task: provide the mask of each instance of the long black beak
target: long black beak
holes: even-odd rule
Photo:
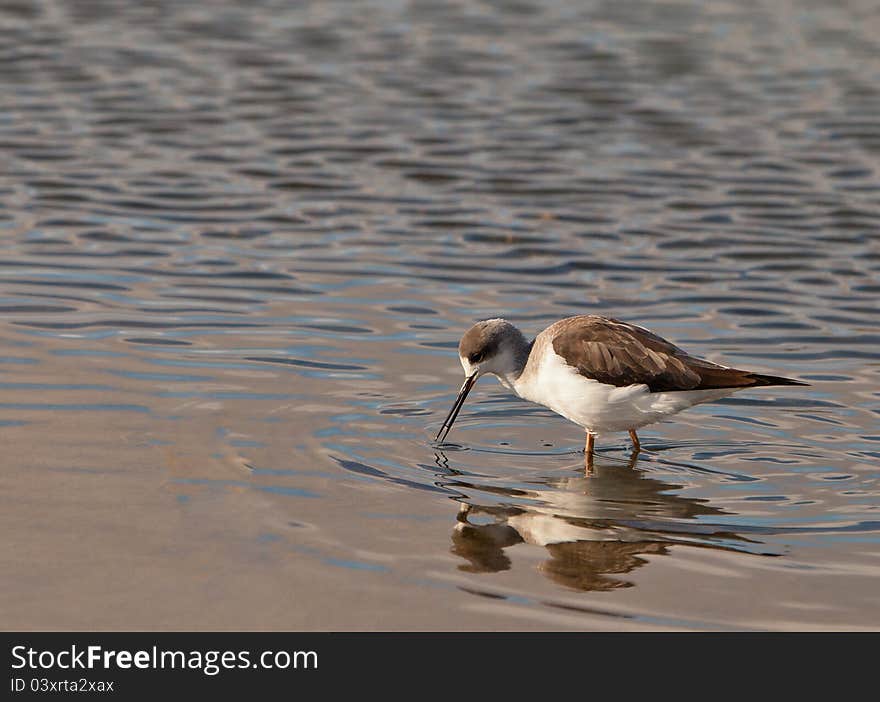
[[[434,441],[443,441],[448,434],[463,405],[468,394],[476,382],[478,373],[475,371],[472,375],[468,376],[464,382],[460,390],[453,406],[443,423]]]

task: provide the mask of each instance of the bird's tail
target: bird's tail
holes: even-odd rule
[[[754,386],[776,386],[780,385],[799,386],[809,386],[810,384],[805,382],[788,378],[777,376],[754,373],[749,373],[747,377],[754,381]]]

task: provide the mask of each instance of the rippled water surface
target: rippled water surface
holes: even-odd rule
[[[875,2],[447,2],[19,2],[0,3],[0,369],[2,621],[7,628],[397,629],[880,628],[880,303],[880,13]],[[548,411],[515,399],[489,378],[478,385],[442,451],[431,443],[462,379],[455,348],[460,334],[477,319],[504,315],[532,335],[557,318],[585,312],[612,315],[648,326],[696,354],[731,365],[801,378],[812,385],[746,391],[642,431],[643,453],[632,459],[624,435],[602,436],[593,474],[584,473],[582,430]]]

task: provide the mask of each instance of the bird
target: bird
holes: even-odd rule
[[[596,435],[628,431],[634,453],[642,449],[636,430],[700,403],[714,401],[749,387],[809,385],[803,381],[723,366],[692,355],[646,328],[610,317],[589,314],[567,317],[550,325],[529,342],[517,327],[501,318],[479,321],[464,333],[458,347],[459,359],[466,378],[434,441],[444,442],[470,391],[481,376],[494,374],[501,384],[521,398],[544,406],[583,428],[586,433],[584,453],[588,462],[592,458]]]

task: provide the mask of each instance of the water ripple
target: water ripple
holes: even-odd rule
[[[12,613],[34,611],[31,583],[81,583],[86,592],[103,594],[96,561],[120,563],[118,585],[138,597],[121,622],[86,596],[46,590],[90,613],[91,619],[63,618],[83,629],[205,624],[185,601],[203,602],[206,577],[223,613],[247,611],[255,618],[216,621],[303,629],[295,608],[260,619],[262,601],[237,602],[231,573],[247,573],[257,592],[344,592],[353,577],[369,610],[393,627],[409,620],[386,602],[423,603],[444,625],[509,626],[491,607],[500,602],[549,626],[604,621],[689,627],[878,625],[866,585],[880,535],[878,459],[880,143],[877,17],[857,0],[794,14],[778,3],[496,3],[248,4],[218,1],[209,12],[182,3],[31,2],[0,5],[0,155],[0,316],[3,320],[1,425],[10,460],[4,479],[13,541],[40,557],[10,563]],[[807,379],[812,388],[751,390],[647,429],[638,463],[629,462],[621,436],[603,437],[596,473],[583,473],[580,429],[481,380],[446,445],[430,445],[460,381],[457,338],[476,319],[504,315],[534,333],[561,316],[591,311],[633,320],[712,360]],[[170,620],[137,619],[143,601],[157,601],[169,571],[175,574]],[[685,583],[694,607],[663,587]],[[24,628],[47,628],[46,620],[5,618]],[[452,585],[456,595],[436,600],[431,590]],[[790,568],[807,584],[792,592]]]

